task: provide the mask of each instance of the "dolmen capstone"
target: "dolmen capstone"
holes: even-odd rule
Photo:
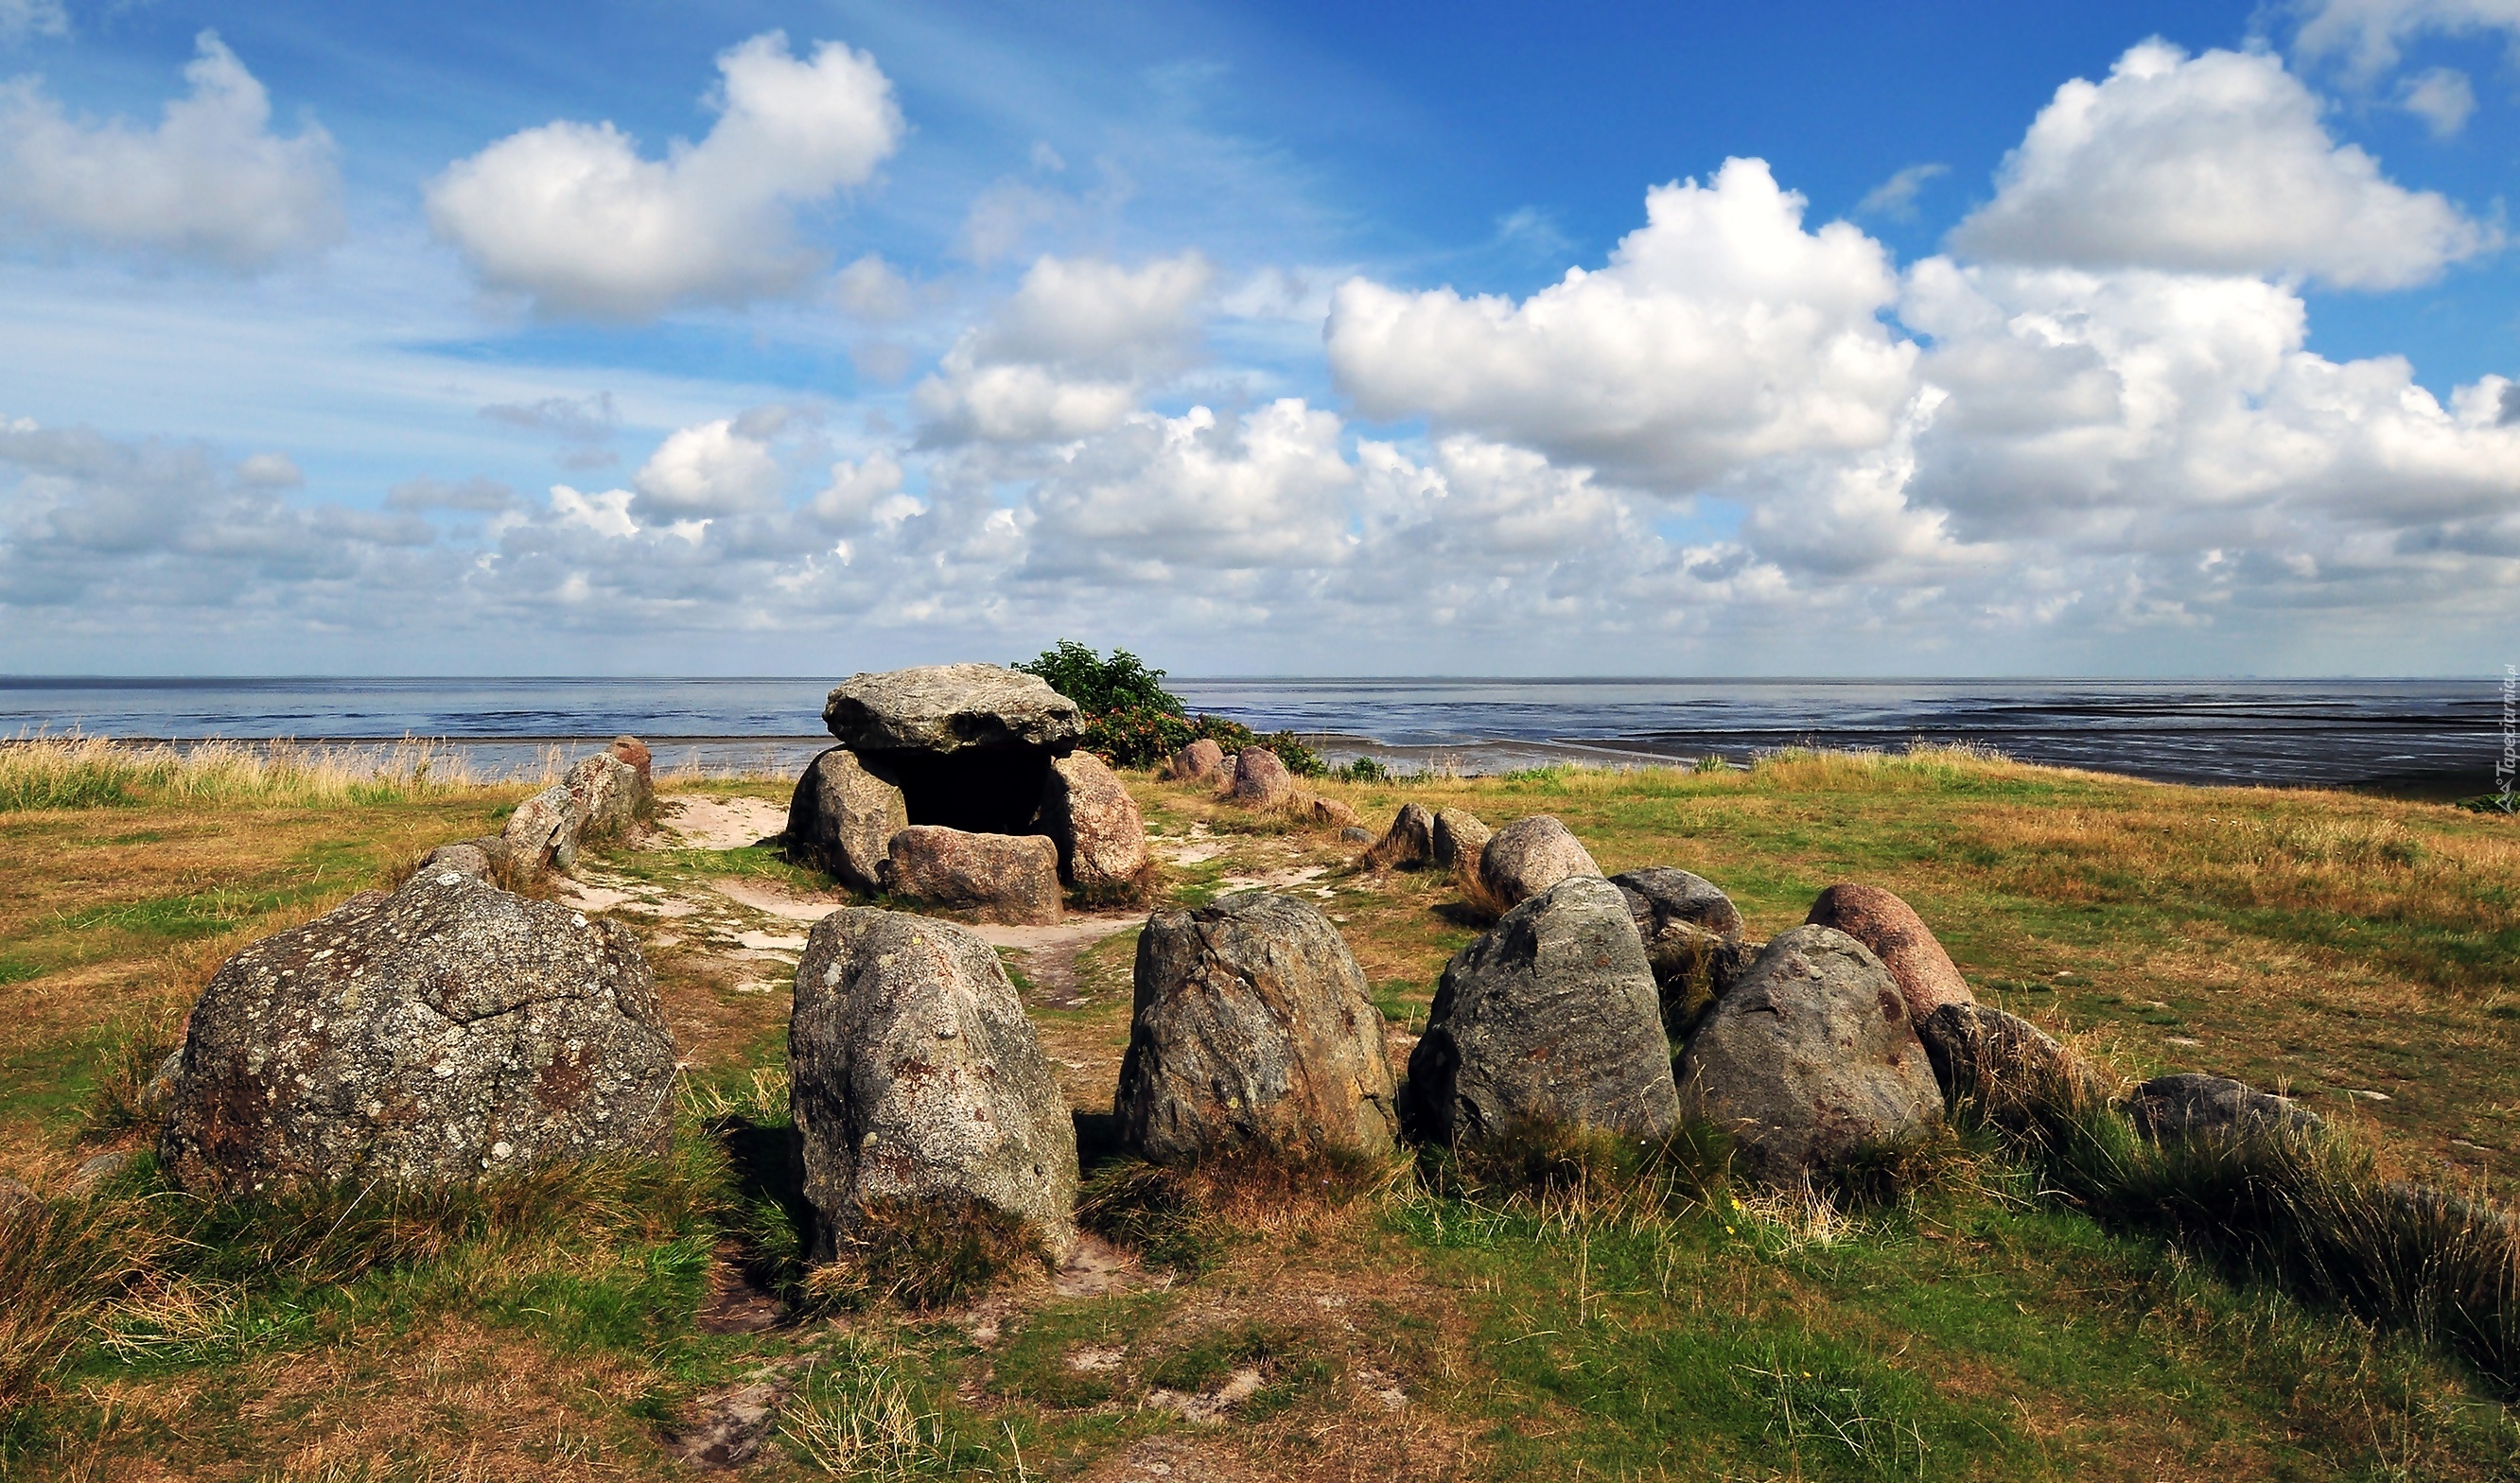
[[[1443,972],[1425,1032],[1410,1056],[1405,1111],[1414,1136],[1434,1143],[1474,1146],[1539,1125],[1598,1128],[1645,1138],[1668,1134],[1680,1117],[1669,1049],[1661,1024],[1656,988],[1635,921],[1619,889],[1598,875],[1565,878],[1508,912],[1494,928],[1456,955]]]
[[[518,805],[497,840],[499,850],[517,868],[528,874],[555,869],[564,872],[574,869],[582,844],[626,833],[653,805],[649,749],[635,738],[617,738],[608,751],[580,759],[561,781]]]
[[[634,936],[626,928],[505,891],[443,862],[426,866],[392,893],[363,892],[320,919],[250,945],[220,968],[192,1011],[169,1096],[159,1159],[174,1183],[196,1192],[259,1194],[351,1179],[413,1185],[463,1183],[559,1160],[661,1148],[669,1132],[676,1049]]]
[[[994,950],[971,930],[952,922],[871,908],[846,908],[829,915],[813,927],[797,971],[789,1036],[792,1117],[800,1138],[804,1195],[815,1213],[815,1259],[833,1258],[839,1237],[882,1205],[974,1202],[1028,1221],[1056,1256],[1073,1247],[1078,1157],[1070,1110]]]
[[[1598,876],[1602,873],[1577,837],[1556,817],[1542,815],[1517,820],[1495,831],[1485,842],[1478,855],[1477,880],[1496,910],[1506,911],[1572,876]]]
[[[1674,1044],[1683,1044],[1701,1014],[1752,960],[1756,952],[1743,942],[1743,921],[1736,908],[1719,887],[1688,871],[1659,867],[1625,873],[1610,878],[1626,900],[1642,939],[1656,981],[1666,1032]]]
[[[1381,1013],[1368,999],[1366,976],[1336,929],[1315,906],[1283,896],[1251,891],[1227,895],[1200,909],[1153,913],[1138,942],[1132,1032],[1120,1075],[1116,1108],[1123,1143],[1156,1163],[1181,1164],[1238,1147],[1343,1148],[1379,1156],[1393,1149],[1397,1116]]]
[[[1681,1099],[1687,1110],[1727,1130],[1745,1171],[1766,1183],[1789,1184],[1806,1171],[1829,1167],[1860,1147],[1912,1137],[1941,1120],[1944,1098],[1899,986],[1879,958],[1853,937],[1833,928],[1807,924],[1778,935],[1725,991],[1688,1040],[1681,1067]]]
[[[1944,1005],[1965,1005],[1975,1002],[1966,982],[1930,929],[1904,900],[1882,887],[1860,884],[1835,884],[1822,891],[1806,919],[1809,923],[1836,928],[1857,939],[1881,960],[1899,985],[1912,1016],[1919,1020]]]
[[[1052,898],[1061,878],[1091,894],[1135,881],[1148,864],[1143,820],[1126,789],[1100,759],[1076,750],[1083,723],[1076,704],[1033,675],[975,662],[855,676],[829,694],[825,724],[838,742],[808,765],[791,797],[787,836],[790,849],[862,892],[889,891],[934,904],[968,907],[1002,921],[1056,920],[1042,910],[1033,851],[991,841],[1041,836],[1052,843]],[[975,897],[995,882],[1015,892],[1003,900]],[[960,843],[930,832],[903,839],[909,830],[955,831]]]

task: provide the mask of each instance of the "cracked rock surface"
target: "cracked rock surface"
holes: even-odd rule
[[[1069,1107],[995,950],[975,933],[953,922],[872,908],[846,908],[824,917],[812,930],[798,971],[789,1034],[791,1106],[801,1145],[804,1195],[815,1211],[815,1254],[825,1260],[873,1201],[974,1200],[1033,1222],[1055,1254],[1062,1256],[1074,1245],[1078,1153]]]
[[[512,894],[461,871],[431,865],[391,894],[364,892],[318,920],[248,946],[219,969],[191,1015],[160,1146],[162,1165],[183,1189],[203,1192],[260,1192],[355,1177],[414,1184],[468,1182],[498,1170],[664,1145],[676,1051],[634,936],[624,927]]]

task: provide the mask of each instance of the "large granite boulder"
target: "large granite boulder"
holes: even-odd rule
[[[1650,868],[1610,877],[1628,904],[1656,978],[1666,1031],[1675,1045],[1683,1043],[1703,1013],[1756,955],[1742,940],[1743,922],[1737,910],[1718,887],[1691,873],[1672,868]]]
[[[1397,1112],[1381,1015],[1368,998],[1366,976],[1335,928],[1315,906],[1283,896],[1242,891],[1194,910],[1153,913],[1138,942],[1131,1038],[1121,1070],[1116,1108],[1123,1142],[1155,1162],[1182,1163],[1236,1146],[1339,1146],[1380,1156],[1393,1149]]]
[[[1688,1042],[1680,1074],[1684,1106],[1730,1132],[1746,1172],[1769,1183],[1788,1183],[1807,1170],[1830,1166],[1858,1147],[1911,1137],[1940,1120],[1944,1098],[1898,985],[1877,957],[1856,940],[1832,928],[1805,925],[1779,935],[1725,993]]]
[[[1494,831],[1482,821],[1465,810],[1448,808],[1437,810],[1429,831],[1433,864],[1454,876],[1475,871]]]
[[[982,921],[1013,924],[1054,924],[1061,919],[1057,845],[1047,836],[971,833],[939,826],[912,826],[895,833],[889,843],[884,876],[889,889],[904,897],[937,906],[969,911]]]
[[[837,1237],[876,1204],[973,1201],[1028,1220],[1058,1256],[1073,1246],[1078,1159],[1070,1109],[994,950],[974,933],[952,922],[871,908],[847,908],[826,916],[811,931],[796,975],[788,1053],[791,1109],[801,1146],[804,1196],[817,1216],[810,1248],[819,1260],[834,1256]]]
[[[2088,1061],[2026,1019],[1987,1006],[1971,1003],[1943,1005],[1916,1020],[1916,1030],[1950,1109],[1968,1101],[1999,1126],[2020,1132],[2105,1101],[2105,1085],[2098,1071]]]
[[[1227,776],[1228,763],[1221,744],[1211,738],[1200,738],[1178,750],[1167,763],[1163,774],[1166,780],[1180,782],[1220,782]]]
[[[424,868],[393,893],[366,892],[318,920],[252,944],[220,967],[191,1013],[160,1146],[161,1164],[180,1187],[204,1193],[263,1193],[354,1178],[404,1184],[458,1183],[557,1160],[661,1147],[670,1130],[675,1048],[633,934],[621,926],[511,894],[455,869]]]
[[[1600,871],[1581,842],[1560,821],[1545,814],[1515,821],[1497,831],[1480,850],[1477,880],[1497,911],[1508,910],[1571,876],[1599,876]]]
[[[578,835],[581,841],[624,836],[633,829],[653,795],[635,767],[609,751],[585,757],[568,771],[563,784],[579,814]]]
[[[2164,1144],[2193,1138],[2240,1139],[2308,1134],[2323,1126],[2321,1118],[2287,1098],[2260,1091],[2233,1079],[2198,1073],[2179,1073],[2155,1078],[2139,1085],[2130,1099],[2127,1109],[2138,1133]]]
[[[1534,1125],[1588,1126],[1651,1138],[1668,1132],[1679,1119],[1669,1046],[1660,1022],[1655,985],[1631,915],[1618,889],[1597,875],[1566,878],[1509,912],[1493,929],[1456,955],[1442,974],[1426,1030],[1410,1057],[1406,1098],[1414,1136],[1437,1143],[1480,1144]]]
[[[1035,676],[989,664],[950,664],[857,676],[832,691],[824,712],[828,729],[866,765],[902,789],[911,824],[944,826],[974,832],[1014,834],[1027,831],[1045,786],[1051,761],[1073,750],[1083,728],[1078,707]]]
[[[1110,768],[1092,752],[1079,751],[1052,762],[1035,825],[1055,842],[1059,872],[1081,891],[1102,892],[1134,886],[1148,867],[1149,856],[1144,822],[1137,803]]]
[[[1434,817],[1421,803],[1410,802],[1401,806],[1382,837],[1374,843],[1366,856],[1366,863],[1377,869],[1408,868],[1423,864],[1433,857],[1432,833]]]
[[[818,755],[800,777],[791,797],[786,835],[790,851],[840,877],[852,889],[871,893],[883,887],[882,873],[892,837],[912,824],[901,788],[869,768],[848,748],[834,746]]]
[[[555,869],[563,873],[573,869],[580,851],[580,832],[584,820],[582,805],[564,783],[555,784],[518,805],[501,831],[500,852],[517,869],[529,875]]]
[[[1839,883],[1822,890],[1807,917],[1808,923],[1839,929],[1861,942],[1884,963],[1906,997],[1912,1016],[1919,1019],[1944,1005],[1973,1003],[1973,997],[1963,977],[1921,919],[1899,896],[1878,886]]]
[[[1293,801],[1295,790],[1292,774],[1274,750],[1261,744],[1242,748],[1236,756],[1230,793],[1233,801],[1246,807],[1265,809],[1282,807]]]

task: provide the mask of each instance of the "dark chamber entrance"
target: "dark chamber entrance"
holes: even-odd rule
[[[940,825],[970,832],[1006,834],[1029,833],[1050,770],[1051,755],[1037,748],[968,748],[945,755],[898,751],[860,754],[863,765],[901,789],[912,825]]]

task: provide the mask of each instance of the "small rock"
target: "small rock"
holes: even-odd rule
[[[1671,868],[1649,868],[1610,877],[1626,898],[1650,954],[1652,942],[1674,923],[1688,925],[1729,941],[1739,941],[1744,926],[1739,912],[1721,889],[1689,872]]]
[[[832,747],[818,755],[800,777],[791,797],[786,832],[790,851],[835,876],[852,890],[871,893],[882,888],[884,867],[892,837],[911,824],[903,791],[846,747]]]
[[[1681,1095],[1687,1108],[1730,1131],[1746,1172],[1770,1184],[1788,1184],[1809,1168],[1827,1167],[1861,1146],[1896,1140],[1932,1126],[1942,1115],[1943,1096],[1896,981],[1869,949],[1834,928],[1805,925],[1778,936],[1727,991],[1688,1043],[1682,1064]]]
[[[1123,1142],[1155,1162],[1182,1163],[1238,1146],[1341,1146],[1382,1156],[1395,1146],[1394,1082],[1385,1051],[1383,1018],[1368,998],[1366,976],[1333,925],[1307,902],[1254,891],[1231,894],[1196,910],[1153,913],[1138,942],[1131,1038],[1120,1074],[1116,1110]]]
[[[1092,752],[1079,751],[1052,762],[1036,824],[1056,844],[1059,870],[1072,884],[1091,892],[1135,884],[1149,861],[1146,831],[1139,807],[1111,769]]]
[[[1367,864],[1379,869],[1400,869],[1422,865],[1433,857],[1433,816],[1421,803],[1410,802],[1401,806],[1383,836],[1367,855]]]
[[[895,833],[889,841],[885,879],[889,889],[905,897],[944,907],[970,910],[984,921],[1016,924],[1054,924],[1061,919],[1057,845],[1046,836],[971,833],[939,826],[912,826]]]
[[[2001,1010],[1971,1003],[1942,1005],[1916,1022],[1916,1029],[1948,1106],[1956,1107],[1963,1099],[1973,1100],[1998,1125],[2023,1132],[2048,1115],[2071,1111],[2102,1101],[2106,1091],[2096,1068],[2030,1022]]]
[[[1200,738],[1177,751],[1167,764],[1164,775],[1167,780],[1181,782],[1220,782],[1228,772],[1226,758],[1221,744],[1212,739]]]
[[[138,1101],[138,1110],[145,1116],[153,1118],[161,1116],[170,1105],[182,1067],[183,1052],[180,1045],[164,1058],[141,1091]]]
[[[2163,1144],[2195,1137],[2252,1138],[2279,1133],[2299,1135],[2314,1132],[2323,1126],[2321,1118],[2285,1098],[2265,1093],[2232,1079],[2197,1073],[2182,1073],[2157,1077],[2138,1086],[2130,1099],[2127,1110],[2138,1133]]]
[[[1642,1136],[1661,1136],[1679,1120],[1669,1047],[1661,1026],[1654,982],[1626,902],[1615,886],[1596,875],[1566,878],[1509,912],[1494,928],[1455,956],[1442,975],[1427,1026],[1410,1058],[1406,1094],[1414,1136],[1437,1143],[1482,1143],[1530,1125],[1588,1126]]]
[[[1236,757],[1230,796],[1234,802],[1255,809],[1282,808],[1293,799],[1294,786],[1291,774],[1275,751],[1265,746],[1255,745],[1241,749]]]
[[[1493,833],[1479,854],[1479,882],[1497,909],[1507,911],[1571,876],[1599,876],[1600,871],[1581,842],[1554,817],[1544,815],[1517,820]]]
[[[1668,868],[1654,868],[1612,876],[1630,907],[1655,975],[1666,1032],[1675,1045],[1683,1044],[1706,1010],[1755,958],[1757,952],[1741,941],[1742,921],[1736,909],[1719,888],[1688,872]]]
[[[953,922],[869,908],[847,908],[815,924],[797,971],[789,1039],[792,1112],[801,1146],[804,1196],[817,1215],[812,1247],[817,1260],[833,1256],[837,1237],[872,1201],[971,1199],[1028,1220],[1061,1258],[1077,1240],[1072,1211],[1079,1171],[1073,1124],[1058,1084],[994,950],[973,932]]]
[[[126,1151],[112,1151],[93,1156],[82,1161],[74,1168],[69,1182],[72,1192],[83,1193],[92,1191],[112,1178],[129,1164],[132,1155]]]
[[[1359,826],[1359,818],[1355,810],[1343,802],[1315,795],[1303,795],[1303,805],[1306,816],[1313,827],[1324,829],[1335,828],[1342,830]]]
[[[21,1208],[40,1204],[40,1198],[31,1187],[13,1177],[0,1176],[0,1219]]]
[[[1807,918],[1808,923],[1837,928],[1865,944],[1888,968],[1907,999],[1912,1016],[1919,1020],[1943,1005],[1974,1003],[1966,982],[1931,931],[1902,898],[1883,888],[1861,884],[1835,884],[1822,891]]]
[[[1365,844],[1371,841],[1372,837],[1369,831],[1361,826],[1350,826],[1340,831],[1340,838],[1343,843]]]
[[[1463,809],[1440,809],[1434,816],[1429,834],[1432,859],[1438,869],[1457,875],[1476,869],[1485,845],[1492,838],[1493,831],[1475,816]]]

